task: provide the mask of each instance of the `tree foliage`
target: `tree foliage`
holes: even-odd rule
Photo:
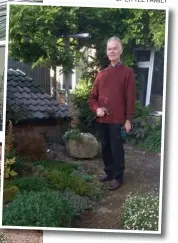
[[[10,7],[10,26],[9,30],[10,44],[10,51],[9,53],[11,57],[32,65],[33,67],[39,64],[43,66],[51,67],[52,66],[58,66],[62,65],[69,69],[73,68],[76,59],[75,50],[71,47],[66,50],[65,42],[65,38],[68,33],[76,32],[77,28],[76,23],[76,9],[67,7],[69,8],[42,6],[14,6],[16,5]]]
[[[35,67],[38,64],[49,67],[62,65],[67,70],[72,69],[78,61],[81,53],[80,49],[84,46],[92,48],[96,48],[96,56],[91,64],[91,68],[108,65],[108,61],[105,53],[106,43],[107,39],[113,36],[119,36],[122,41],[124,48],[124,53],[122,58],[125,63],[130,66],[134,66],[134,48],[139,47],[148,47],[153,46],[158,49],[164,48],[165,25],[165,10],[128,9],[112,8],[74,7],[37,6],[18,6],[12,5],[10,8],[10,27],[9,31],[10,43],[9,54],[12,57],[30,64]],[[90,33],[91,37],[87,39],[69,38],[65,37],[69,34],[84,33]],[[70,45],[66,46],[67,38]]]

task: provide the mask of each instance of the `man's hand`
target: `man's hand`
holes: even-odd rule
[[[131,129],[131,122],[128,120],[127,119],[124,125],[124,126],[126,133],[129,133]]]
[[[102,109],[104,108],[97,108],[96,113],[98,117],[103,117],[105,114],[104,110]]]

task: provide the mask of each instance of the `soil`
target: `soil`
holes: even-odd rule
[[[4,235],[7,240],[7,243],[42,243],[43,241],[43,233],[42,231],[18,230],[1,230],[1,233],[2,231]]]
[[[122,212],[122,208],[126,198],[127,194],[143,193],[155,191],[159,191],[160,179],[160,169],[161,161],[160,154],[153,153],[144,151],[131,146],[125,145],[125,153],[126,167],[125,171],[124,182],[122,186],[118,189],[114,191],[108,191],[106,186],[108,182],[107,183],[103,183],[104,191],[103,197],[93,209],[92,211],[84,213],[75,223],[74,228],[101,229],[122,229],[122,226],[120,220]],[[64,147],[54,144],[49,146],[50,152],[50,156],[56,159],[62,160],[79,164],[81,164],[84,169],[84,171],[92,173],[97,183],[98,183],[98,177],[103,174],[103,165],[102,161],[100,157],[94,159],[86,160],[79,161],[71,158],[66,155]]]

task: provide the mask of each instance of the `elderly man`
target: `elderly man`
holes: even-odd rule
[[[135,102],[136,94],[136,90],[134,74],[133,70],[125,65],[121,62],[120,57],[123,51],[121,42],[118,37],[111,37],[107,42],[107,54],[110,64],[107,68],[99,72],[96,77],[89,99],[89,106],[91,110],[97,115],[97,123],[98,121],[102,148],[102,157],[104,164],[104,170],[105,174],[99,179],[101,183],[102,182],[111,181],[107,188],[110,190],[114,190],[118,188],[122,185],[124,177],[125,164],[124,153],[124,149],[122,140],[121,135],[121,128],[123,125],[127,134],[131,129],[131,120],[134,113]]]

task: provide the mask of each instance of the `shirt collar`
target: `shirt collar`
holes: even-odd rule
[[[120,61],[114,65],[110,64],[109,63],[109,67],[115,67],[119,66],[121,66],[119,65],[123,63]]]

